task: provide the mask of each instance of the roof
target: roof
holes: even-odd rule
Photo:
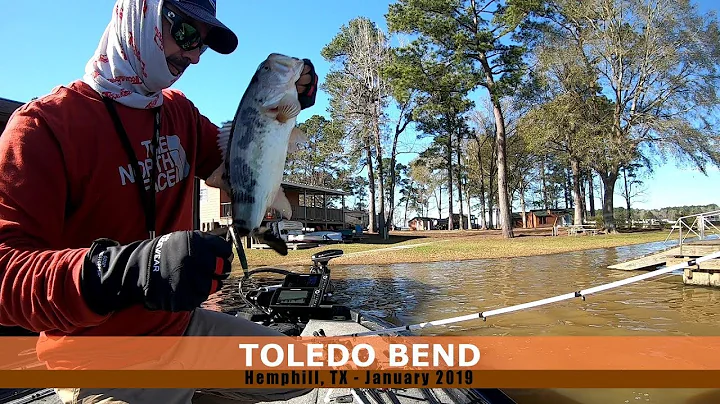
[[[428,221],[437,220],[436,218],[426,217],[414,217],[409,221],[419,220]]]
[[[534,210],[526,211],[526,214],[532,214],[538,217],[560,216],[573,213],[573,210],[569,209],[551,209],[547,210],[543,209],[536,209]],[[512,214],[521,217],[521,213],[517,212]]]
[[[24,104],[18,101],[11,100],[0,97],[0,123],[4,124],[8,121],[11,114],[18,108]]]
[[[318,186],[306,185],[287,181],[283,181],[281,184],[283,188],[288,189],[293,189],[301,191],[315,191],[324,193],[328,194],[339,195],[349,195],[349,193],[340,190],[336,190],[328,188]]]

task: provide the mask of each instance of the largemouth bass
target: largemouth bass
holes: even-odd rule
[[[300,59],[274,53],[259,65],[241,100],[231,125],[224,126],[220,131],[218,143],[222,153],[224,162],[206,181],[206,185],[222,189],[230,196],[232,204],[232,225],[237,236],[242,237],[250,235],[282,255],[287,255],[287,244],[279,237],[261,225],[268,208],[275,208],[286,220],[291,217],[291,206],[281,187],[287,154],[296,150],[299,144],[306,140],[305,136],[296,126],[296,118],[301,109],[295,84],[302,72],[305,63]]]

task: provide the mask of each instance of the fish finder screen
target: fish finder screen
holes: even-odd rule
[[[312,291],[310,290],[280,290],[276,300],[276,304],[285,305],[301,305],[308,304]]]
[[[312,274],[307,276],[288,276],[286,283],[284,286],[289,287],[319,287],[321,279],[321,274]]]

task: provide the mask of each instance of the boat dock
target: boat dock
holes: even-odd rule
[[[608,266],[608,268],[612,269],[628,271],[639,270],[654,270],[666,265],[669,259],[674,259],[681,251],[681,247],[672,247],[660,252],[654,253],[635,259],[629,261],[623,262]]]
[[[720,240],[714,239],[712,240],[701,240],[683,243],[681,246],[674,247],[636,259],[608,266],[611,269],[630,271],[635,270],[654,270],[664,266],[672,266],[684,263],[697,258],[720,251]],[[692,266],[683,268],[683,283],[687,285],[720,287],[720,260],[714,259]]]
[[[665,241],[667,242],[676,233],[678,240],[677,244],[662,251],[654,253],[635,259],[611,265],[607,267],[611,269],[630,271],[635,270],[654,270],[664,266],[673,266],[685,263],[694,259],[720,251],[720,229],[716,225],[720,224],[720,211],[712,211],[679,218],[672,227]],[[720,259],[713,259],[691,266],[684,266],[683,271],[683,283],[688,285],[720,287]]]

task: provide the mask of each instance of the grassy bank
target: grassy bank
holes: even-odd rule
[[[361,242],[320,246],[315,248],[293,251],[283,257],[271,250],[245,250],[249,268],[268,265],[310,265],[310,256],[319,251],[338,248],[344,251],[344,256],[333,260],[333,264],[372,264],[411,263],[496,258],[541,255],[645,243],[665,240],[668,231],[652,231],[590,236],[565,236],[552,237],[547,230],[516,231],[514,239],[503,239],[499,231],[445,231],[423,232],[397,232],[392,234],[389,240],[384,240],[374,235]],[[239,270],[239,263],[236,258],[235,263]]]

